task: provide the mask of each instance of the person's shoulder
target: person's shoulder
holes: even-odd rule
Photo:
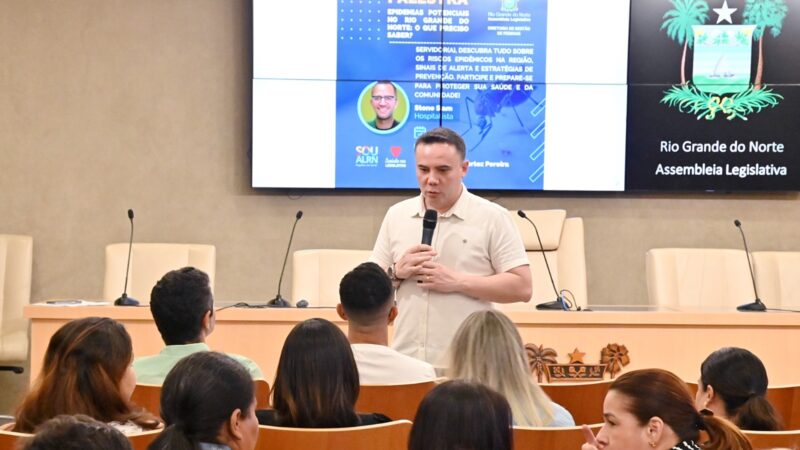
[[[420,203],[419,196],[408,198],[400,201],[390,206],[387,211],[386,216],[411,216],[418,211]]]
[[[553,412],[553,421],[552,426],[557,427],[564,427],[575,426],[575,422],[573,417],[567,409],[560,405],[556,403],[551,401],[551,405]]]
[[[386,415],[379,413],[358,413],[359,425],[363,426],[380,424],[390,422],[393,420]]]
[[[470,202],[477,207],[481,208],[482,213],[489,213],[495,215],[502,215],[500,214],[508,215],[509,213],[508,209],[492,201],[474,194],[468,191],[467,194]]]
[[[225,354],[230,357],[244,366],[248,371],[254,379],[260,379],[264,378],[261,370],[257,363],[251,359],[245,356],[237,354],[229,353]]]
[[[277,411],[273,409],[263,409],[255,411],[257,419],[259,425],[276,426],[278,422],[278,418]]]
[[[415,196],[413,197],[407,198],[396,203],[389,207],[389,211],[396,210],[407,210],[416,211],[419,207],[419,196]]]
[[[389,348],[393,354],[398,359],[402,360],[406,365],[418,368],[418,369],[431,375],[431,379],[435,379],[435,371],[432,365],[427,362],[399,352],[393,349]]]

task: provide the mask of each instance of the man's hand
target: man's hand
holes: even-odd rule
[[[422,264],[422,268],[418,272],[418,279],[420,287],[446,293],[453,292],[459,292],[463,290],[463,276],[459,273],[437,262],[431,261],[427,261]]]
[[[419,244],[409,248],[395,264],[395,276],[401,279],[408,279],[417,276],[422,268],[424,263],[431,261],[437,254],[435,250],[431,246],[423,244]]]

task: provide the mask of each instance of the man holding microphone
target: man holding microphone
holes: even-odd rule
[[[437,367],[445,366],[444,356],[454,334],[465,318],[475,311],[492,308],[491,302],[511,303],[530,300],[532,287],[528,261],[519,232],[505,208],[469,193],[462,181],[468,170],[465,142],[455,131],[438,127],[418,137],[415,147],[416,172],[421,194],[393,205],[386,214],[376,241],[371,259],[386,269],[394,282],[399,313],[394,329],[393,348],[402,353],[427,361]],[[430,245],[419,243],[427,210],[433,210],[427,219],[437,219]]]

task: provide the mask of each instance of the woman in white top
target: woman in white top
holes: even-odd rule
[[[462,379],[481,383],[505,396],[512,408],[514,426],[557,427],[574,426],[574,420],[567,410],[550,400],[532,377],[526,353],[520,336],[514,324],[502,313],[492,310],[474,312],[462,323],[451,344],[448,374],[451,379]]]

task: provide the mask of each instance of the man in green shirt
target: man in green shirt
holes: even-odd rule
[[[210,289],[208,275],[192,266],[167,272],[156,284],[151,293],[150,309],[157,327],[166,346],[159,354],[135,359],[133,366],[138,383],[160,385],[174,365],[182,358],[196,352],[209,351],[209,347],[205,342],[206,337],[213,331],[215,325],[214,300]],[[245,357],[233,354],[227,354],[243,365],[254,379],[263,379],[263,375],[257,364]]]

